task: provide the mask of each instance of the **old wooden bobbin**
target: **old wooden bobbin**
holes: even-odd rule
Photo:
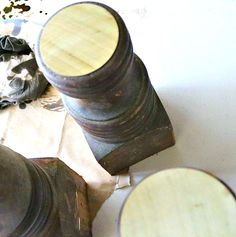
[[[68,236],[75,237],[91,237],[90,225],[90,221],[88,209],[87,198],[86,183],[82,178],[70,169],[62,162],[55,158],[39,159],[33,159],[29,160],[17,153],[4,146],[0,145],[0,237],[64,237]]]
[[[131,165],[174,144],[173,130],[167,114],[151,84],[145,67],[141,60],[134,54],[130,36],[122,19],[114,10],[102,4],[91,2],[83,2],[68,6],[59,11],[48,20],[40,34],[36,49],[36,56],[39,66],[48,80],[61,92],[64,104],[68,111],[83,129],[86,138],[98,162],[110,173],[114,174]]]
[[[226,185],[212,175],[199,170],[184,168],[176,168],[174,169],[164,170],[148,177],[138,185],[129,195],[120,213],[119,228],[119,237],[157,237],[208,237],[212,236],[223,237],[232,237],[236,236],[236,196]]]

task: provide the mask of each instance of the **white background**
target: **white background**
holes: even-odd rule
[[[102,1],[119,12],[123,18],[131,35],[135,53],[139,55],[146,65],[152,83],[163,103],[170,117],[174,128],[176,139],[176,145],[131,167],[130,171],[134,185],[149,174],[166,168],[184,166],[199,168],[206,170],[216,175],[227,183],[236,192],[236,0],[156,0],[130,1],[120,0],[118,1]],[[93,237],[112,237],[116,235],[119,212],[126,196],[133,187],[115,191],[111,197],[104,203],[93,223]]]

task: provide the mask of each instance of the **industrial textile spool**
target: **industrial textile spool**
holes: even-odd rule
[[[40,68],[46,77],[62,94],[64,104],[68,111],[83,129],[87,140],[98,162],[110,173],[114,174],[145,158],[174,144],[173,130],[169,119],[149,80],[145,66],[133,51],[132,43],[126,27],[120,16],[112,9],[102,4],[91,2],[82,2],[65,7],[52,16],[45,25],[39,37],[36,49],[36,58]]]
[[[178,168],[161,171],[148,177],[143,181],[131,192],[124,205],[120,215],[119,228],[119,237],[157,237],[215,237],[232,237],[236,236],[236,201],[235,196],[228,187],[227,187],[220,181],[211,175],[202,171],[184,168]]]
[[[90,225],[87,201],[86,185],[83,179],[72,171],[63,163],[57,159],[53,158],[49,159],[33,159],[29,160],[17,153],[4,146],[0,145],[0,237],[62,237],[66,236],[79,237],[91,237]],[[68,206],[70,204],[70,211]]]

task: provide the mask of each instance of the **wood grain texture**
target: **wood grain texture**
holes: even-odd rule
[[[117,46],[119,35],[119,30],[115,19],[109,11],[99,5],[87,3],[72,5],[63,9],[53,16],[45,26],[40,41],[40,52],[43,60],[50,70],[58,74],[68,76],[79,76],[91,73],[103,66],[112,56]]]
[[[123,237],[188,237],[236,237],[236,203],[234,195],[217,179],[204,172],[191,169],[178,168],[164,171],[155,174],[147,178],[139,185],[135,189],[128,198],[122,210],[120,222],[120,236]]]

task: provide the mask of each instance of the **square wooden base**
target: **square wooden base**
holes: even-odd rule
[[[93,138],[89,134],[85,133],[85,136],[89,145],[99,164],[111,174],[113,175],[134,164],[146,158],[167,148],[175,144],[172,125],[166,112],[160,100],[157,95],[158,110],[156,120],[153,129],[146,132],[125,143],[109,143],[101,142]]]
[[[41,158],[37,159],[30,159],[34,162],[44,169],[44,170],[49,176],[52,182],[52,185],[55,189],[56,196],[56,200],[58,204],[58,215],[60,223],[60,228],[58,231],[57,237],[91,237],[91,227],[87,197],[87,186],[84,180],[76,173],[63,163],[63,162],[56,158]]]

